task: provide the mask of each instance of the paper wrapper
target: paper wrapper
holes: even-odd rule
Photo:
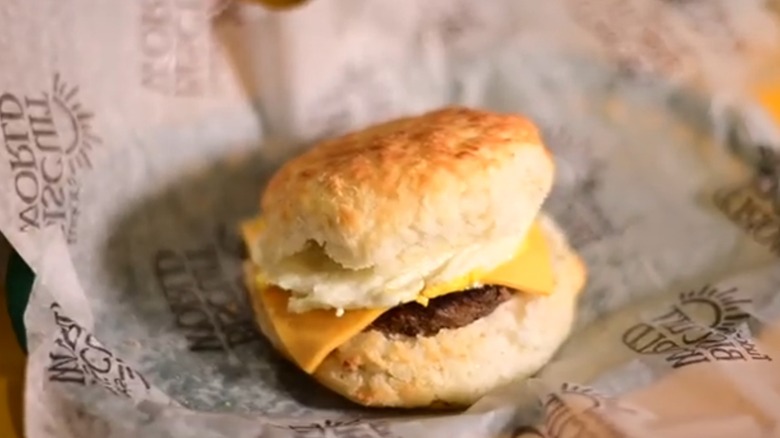
[[[776,299],[780,278],[780,221],[772,147],[777,137],[771,125],[761,124],[739,93],[753,66],[778,42],[774,19],[763,2],[533,1],[453,2],[316,0],[293,12],[270,13],[255,5],[193,0],[140,0],[133,2],[14,0],[0,6],[0,50],[5,60],[0,75],[0,229],[38,274],[25,318],[29,347],[25,428],[30,437],[393,437],[772,436],[778,433],[780,390],[780,300]],[[398,115],[424,111],[451,102],[526,113],[540,125],[557,161],[557,185],[545,208],[562,224],[591,271],[572,338],[536,378],[493,392],[463,413],[369,411],[346,403],[279,358],[256,331],[240,278],[237,222],[256,214],[263,184],[280,162],[317,139]]]

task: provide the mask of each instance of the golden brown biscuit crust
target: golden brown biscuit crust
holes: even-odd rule
[[[553,164],[536,128],[527,118],[512,114],[500,114],[482,110],[454,107],[388,122],[323,142],[284,165],[272,178],[262,198],[262,210],[268,229],[259,245],[265,262],[271,268],[276,261],[301,251],[309,241],[321,245],[328,256],[346,268],[356,269],[395,263],[406,263],[429,252],[447,249],[526,230],[552,185]]]

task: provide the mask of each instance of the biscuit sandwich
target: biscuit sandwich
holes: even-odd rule
[[[556,223],[539,211],[553,184],[554,164],[534,125],[524,117],[465,108],[446,108],[417,116],[394,120],[322,142],[283,165],[271,179],[261,198],[261,215],[242,224],[242,236],[247,249],[245,276],[259,327],[278,351],[323,385],[361,405],[381,407],[466,407],[493,389],[532,375],[549,360],[571,329],[578,294],[585,282],[585,267]]]

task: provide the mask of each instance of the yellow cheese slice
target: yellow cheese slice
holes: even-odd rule
[[[510,261],[489,272],[474,271],[464,276],[448,282],[431,286],[422,291],[416,301],[426,306],[429,299],[470,288],[475,284],[507,286],[525,293],[548,295],[554,290],[554,275],[552,270],[551,255],[542,229],[538,223],[534,223],[530,229],[523,244],[519,247],[518,251]]]
[[[255,299],[259,301],[288,357],[307,373],[313,373],[323,360],[334,350],[365,329],[388,309],[347,310],[339,317],[334,310],[314,310],[302,313],[292,313],[288,311],[289,293],[264,281],[259,271],[255,280]],[[526,293],[551,294],[555,283],[550,250],[540,225],[536,222],[531,228],[527,238],[513,259],[486,274],[475,272],[450,282],[425,289],[421,294],[422,301],[465,289],[474,283],[503,285]],[[250,248],[262,230],[262,220],[242,224],[242,233]]]
[[[322,309],[314,310],[303,313],[292,313],[287,311],[289,293],[275,286],[267,286],[259,292],[260,300],[272,325],[276,335],[291,360],[307,373],[312,373],[327,356],[334,350],[354,336],[361,332],[388,309],[348,310],[341,316],[336,316],[335,311]]]
[[[247,247],[247,250],[252,261],[258,261],[257,252],[257,247],[256,243],[265,226],[264,222],[262,218],[255,218],[255,219],[242,222],[240,225],[240,232]]]
[[[555,290],[555,278],[552,261],[552,255],[543,230],[537,221],[530,229],[525,241],[521,248],[512,260],[502,265],[480,278],[479,282],[485,285],[492,284],[506,286],[527,293],[549,295]]]

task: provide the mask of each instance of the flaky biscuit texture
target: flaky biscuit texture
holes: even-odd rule
[[[262,212],[267,227],[256,247],[260,263],[272,283],[281,284],[285,279],[294,283],[292,305],[310,295],[314,307],[327,307],[332,297],[317,297],[317,286],[324,293],[336,289],[320,274],[338,269],[387,278],[387,290],[409,278],[424,282],[452,256],[479,245],[496,244],[503,239],[520,240],[527,231],[551,188],[553,180],[553,162],[534,125],[524,117],[464,108],[447,108],[418,116],[392,121],[321,143],[283,166],[270,181],[262,199]],[[352,308],[380,304],[383,298],[362,302],[367,291],[359,291],[354,298],[348,297],[332,307]],[[408,270],[439,259],[442,263],[410,276]],[[398,290],[398,296],[407,299],[415,295],[405,285]],[[307,278],[301,266],[311,266],[318,277]],[[506,255],[492,257],[505,260],[515,249],[510,247]],[[462,265],[463,275],[475,266]],[[297,270],[290,278],[290,266]]]
[[[577,297],[585,282],[586,270],[582,261],[570,248],[564,235],[550,219],[543,219],[543,226],[549,239],[557,282],[555,292],[547,297],[519,293],[488,316],[461,328],[443,331],[432,337],[387,336],[379,331],[367,331],[359,334],[330,354],[314,373],[316,379],[333,390],[360,404],[371,406],[393,407],[466,406],[472,404],[491,390],[534,374],[546,363],[569,334],[574,319]]]

